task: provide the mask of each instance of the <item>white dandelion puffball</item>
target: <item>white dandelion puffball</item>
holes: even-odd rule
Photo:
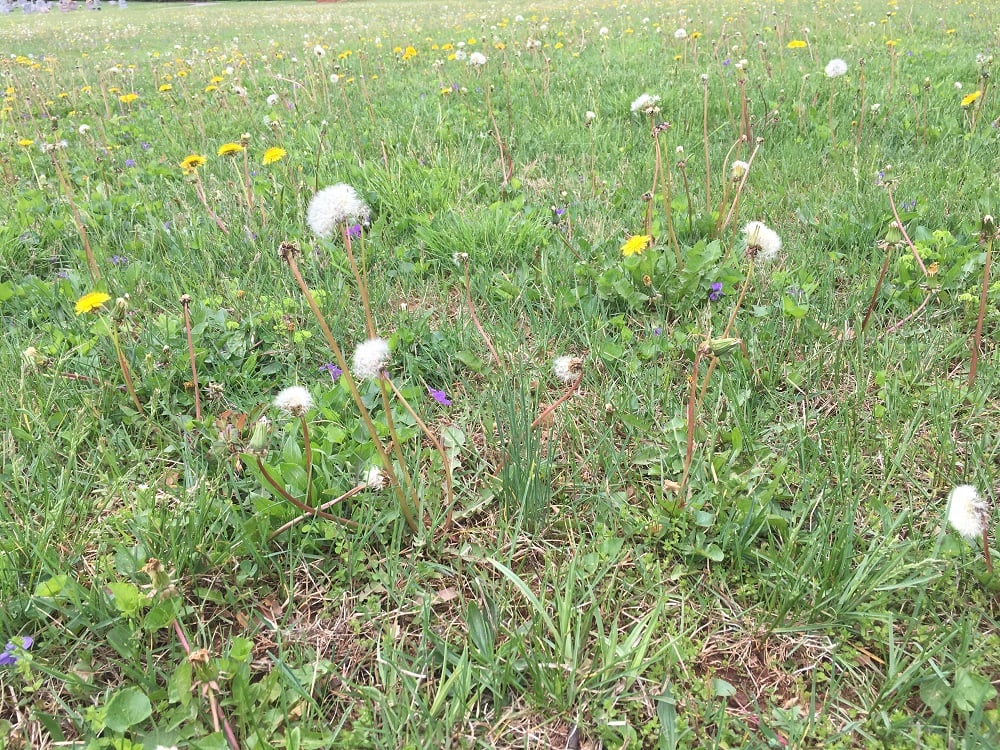
[[[558,380],[564,383],[569,384],[576,381],[581,372],[582,360],[576,357],[568,355],[557,357],[553,362],[553,373]]]
[[[759,221],[751,221],[743,228],[746,238],[747,248],[756,250],[756,257],[763,262],[773,261],[782,247],[782,241],[776,232]]]
[[[839,58],[834,58],[828,62],[825,68],[825,73],[828,78],[834,78],[842,76],[847,72],[848,68],[847,62]]]
[[[487,60],[486,56],[480,52],[474,52],[469,55],[468,60],[468,64],[475,67],[480,67],[486,64]]]
[[[270,106],[274,106],[279,100],[279,95],[275,93],[271,93],[266,99],[267,104]]]
[[[674,33],[674,38],[678,40],[683,40],[687,38],[688,34],[684,28],[678,28]]]
[[[971,541],[981,537],[984,529],[988,510],[988,503],[981,498],[975,487],[971,485],[962,485],[954,488],[948,497],[948,522],[961,536]]]
[[[361,482],[367,489],[378,490],[384,488],[388,483],[388,479],[382,469],[376,466],[372,466],[363,473],[361,478]]]
[[[314,195],[307,209],[307,223],[315,234],[320,238],[329,239],[339,230],[340,226],[349,220],[354,220],[366,223],[370,216],[370,208],[358,195],[354,188],[344,183],[340,183],[323,189]]]
[[[657,95],[651,95],[647,93],[643,93],[632,102],[631,107],[631,112],[636,115],[641,114],[654,114],[660,111],[658,104],[661,98]]]
[[[592,123],[596,119],[597,115],[594,111],[587,110],[585,114],[584,119],[585,124],[588,125]]]
[[[313,51],[316,57],[320,58],[324,57],[326,53],[324,49],[321,45],[318,44],[314,46]]]
[[[389,359],[391,354],[388,342],[381,338],[371,338],[359,344],[355,350],[352,361],[352,370],[359,379],[376,379],[380,377]]]
[[[741,179],[748,170],[750,165],[746,161],[736,160],[732,162],[730,170],[730,179],[734,181]]]
[[[280,410],[293,416],[300,417],[307,413],[314,403],[311,394],[305,387],[299,386],[291,386],[280,391],[274,400],[274,405]]]

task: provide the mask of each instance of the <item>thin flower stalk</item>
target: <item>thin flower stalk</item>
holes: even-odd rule
[[[702,75],[703,93],[703,146],[705,162],[706,211],[709,215],[712,209],[711,186],[710,174],[711,176],[708,127],[709,79],[707,74]]]
[[[891,257],[892,252],[895,248],[895,243],[884,243],[883,247],[885,255],[878,279],[871,299],[866,310],[862,323],[861,330],[864,331],[867,326],[875,305],[887,272]]]
[[[582,381],[583,375],[583,371],[581,371],[573,382],[569,385],[564,393],[554,402],[543,409],[533,421],[530,426],[532,429],[542,424],[560,405],[569,400],[579,387]]]
[[[464,284],[467,303],[470,315],[477,330],[484,341],[490,353],[497,365],[501,364],[500,358],[494,346],[490,337],[482,325],[476,311],[472,296],[468,253],[459,253],[458,256],[463,265]],[[562,237],[561,231],[558,236]],[[569,242],[563,237],[564,241]]]
[[[360,483],[343,494],[319,506],[315,511],[320,512],[327,511],[332,507],[358,494],[368,488],[367,483]],[[302,514],[284,524],[269,534],[267,538],[269,542],[276,538],[286,531],[305,520],[316,516],[316,512],[311,511]],[[338,517],[337,520],[348,525],[356,523],[347,519]]]
[[[137,395],[131,375],[129,366],[120,343],[118,323],[113,321],[110,329],[110,333],[127,391],[129,394],[134,405],[141,416],[145,417],[146,414]]]
[[[913,242],[909,237],[905,227],[899,216],[892,191],[891,186],[887,183],[885,186],[888,197],[895,221],[907,245],[911,251],[917,263],[925,277],[929,276],[928,271],[919,254]]]
[[[451,461],[437,436],[432,432],[424,421],[411,406],[408,401],[400,391],[390,377],[386,376],[382,381],[387,383],[396,397],[430,441],[441,457],[445,482],[445,505],[448,509],[448,515],[444,529],[450,528],[454,501],[454,493]]]
[[[723,171],[722,175],[723,189],[723,194],[718,208],[717,215],[718,216],[715,229],[713,236],[718,236],[721,226],[722,218],[728,204],[729,196],[729,185],[730,181],[728,172],[730,161],[737,149],[741,150],[742,146],[745,142],[741,135],[733,144],[730,148],[723,162]],[[723,263],[728,256],[728,255],[723,259]],[[750,172],[748,168],[745,172]]]
[[[666,122],[653,128],[653,136],[655,148],[656,168],[654,175],[654,185],[653,189],[654,195],[656,188],[656,173],[662,173],[666,175],[662,182],[663,186],[662,196],[666,218],[668,238],[675,253],[678,269],[683,269],[683,261],[678,240],[674,230],[672,212],[672,169],[663,169],[662,151],[659,140],[659,134],[670,128]],[[647,230],[647,234],[652,233]]]
[[[193,342],[192,331],[189,307],[191,300],[190,295],[184,294],[180,299],[183,311],[184,324],[188,348],[190,364],[192,373],[192,382],[194,394],[195,414],[196,420],[201,421],[201,411],[200,392],[194,345]]]
[[[225,234],[229,234],[228,228],[221,218],[219,217],[209,205],[205,194],[204,187],[201,181],[199,174],[196,169],[191,171],[196,195],[210,217],[216,224],[219,229]]]
[[[718,234],[726,229],[735,217],[737,212],[739,201],[751,170],[755,158],[763,141],[759,136],[747,162],[747,166],[741,178],[738,186],[725,218],[717,228],[716,234]],[[723,259],[723,263],[728,256],[728,251],[725,259]]]
[[[683,510],[686,504],[686,490],[691,468],[693,461],[696,408],[699,402],[698,393],[698,376],[700,365],[705,349],[704,345],[699,345],[696,349],[691,374],[689,378],[689,390],[686,411],[686,433],[685,456],[681,480],[678,491],[679,501],[678,510]],[[716,361],[714,358],[710,363],[710,368],[704,380],[702,388],[702,395],[707,385]]]
[[[101,274],[91,247],[85,225],[73,198],[71,189],[62,169],[57,153],[57,149],[51,149],[49,153],[58,176],[63,193],[69,203],[74,222],[81,239],[91,280],[95,286],[101,278]]]
[[[256,455],[255,458],[260,474],[275,492],[282,498],[308,515],[321,518],[345,525],[354,529],[359,528],[359,524],[355,521],[327,513],[324,509],[312,507],[290,494],[285,488],[272,477],[260,455]]]
[[[507,144],[501,133],[493,110],[489,84],[484,83],[483,87],[485,96],[485,101],[487,112],[492,128],[492,134],[499,150],[502,170],[502,181],[501,188],[506,188],[514,172],[514,161]]]
[[[288,265],[295,280],[303,294],[342,372],[342,376],[357,407],[381,460],[382,467],[394,491],[407,524],[413,533],[419,533],[421,529],[411,508],[404,489],[398,481],[394,467],[361,396],[347,360],[332,334],[331,330],[303,278],[295,260],[297,249],[294,245],[284,244],[279,252]],[[405,471],[405,466],[401,463],[401,470]]]
[[[982,332],[988,296],[992,249],[997,233],[996,222],[991,214],[983,217],[981,238],[986,248],[982,283],[977,321],[971,344],[970,366],[968,380],[968,385],[971,389],[975,383],[977,372],[978,361],[982,343]],[[984,548],[988,557],[988,542],[984,537]]]

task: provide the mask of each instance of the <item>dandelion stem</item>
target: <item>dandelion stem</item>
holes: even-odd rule
[[[464,283],[468,307],[473,321],[476,328],[486,345],[497,365],[501,364],[500,358],[492,342],[490,337],[482,325],[476,311],[471,292],[471,283],[468,256],[462,258],[464,274]],[[561,238],[563,233],[557,231]]]
[[[890,253],[894,248],[895,244],[887,244],[885,247],[885,256],[877,282],[871,299],[865,313],[861,327],[862,333],[866,328],[875,305],[883,283],[891,257]]]
[[[686,491],[687,485],[693,458],[696,406],[698,390],[698,373],[703,352],[703,348],[700,344],[696,349],[692,370],[689,380],[689,390],[686,414],[686,441],[684,465],[678,494],[680,498],[678,509],[682,510],[686,504]],[[710,365],[710,371],[706,374],[705,387],[711,374],[711,367],[717,360],[713,359]]]
[[[365,483],[360,483],[350,490],[334,499],[327,502],[319,506],[316,511],[325,511],[337,504],[344,501],[366,489],[368,485]],[[309,512],[301,515],[279,527],[268,535],[267,541],[271,541],[284,532],[301,522],[309,518],[315,517],[315,513]],[[347,519],[339,519],[349,525],[354,522]]]
[[[110,331],[113,344],[125,384],[127,390],[137,410],[141,416],[146,417],[146,414],[137,396],[131,376],[129,367],[120,343],[118,327],[118,322],[112,321]]]
[[[900,218],[894,199],[891,187],[887,183],[886,190],[895,221],[902,235],[913,255],[924,276],[927,277],[929,274],[914,244],[910,238],[903,223]]]
[[[712,206],[711,191],[709,143],[708,130],[708,104],[709,100],[708,85],[708,79],[706,75],[703,85],[704,92],[703,99],[703,143],[705,162],[706,211],[711,214]]]
[[[183,294],[180,299],[183,311],[184,322],[190,362],[192,373],[192,381],[194,394],[195,414],[196,420],[201,421],[201,411],[199,383],[196,362],[195,351],[193,343],[191,323],[189,309],[191,299],[189,295]]]
[[[986,237],[986,249],[979,307],[976,325],[972,340],[968,384],[969,388],[973,387],[976,379],[978,362],[982,341],[982,332],[988,296],[992,249],[995,231]],[[989,232],[990,228],[985,228],[984,233]],[[986,552],[988,558],[988,546]]]
[[[69,184],[65,176],[54,148],[50,153],[53,164],[58,176],[62,190],[70,206],[75,225],[81,238],[91,279],[94,284],[100,281],[101,274],[91,247],[86,229],[74,200]]]
[[[569,399],[581,384],[583,376],[583,372],[581,372],[573,383],[566,390],[561,397],[541,411],[531,424],[530,427],[532,429],[540,425],[548,415],[555,411],[556,408]]]
[[[437,450],[442,459],[445,478],[445,485],[446,491],[445,504],[448,509],[448,517],[445,523],[445,531],[451,524],[454,497],[451,461],[439,440],[409,403],[391,379],[386,376],[383,380],[388,383],[394,394]]]
[[[281,256],[286,260],[293,276],[303,293],[340,368],[351,395],[357,407],[382,462],[384,470],[393,488],[407,524],[413,533],[420,533],[420,527],[410,507],[403,488],[399,483],[391,461],[373,422],[370,414],[362,399],[356,383],[345,358],[315,300],[304,280],[295,260],[295,250],[285,247]]]
[[[736,214],[740,197],[747,180],[756,155],[763,141],[763,138],[758,138],[748,160],[746,169],[745,169],[724,221],[718,228],[717,233],[725,230]]]
[[[321,509],[313,508],[293,496],[272,477],[265,464],[260,456],[255,456],[258,468],[262,476],[278,495],[307,514],[346,525],[352,528],[359,528],[357,522],[327,513]]]

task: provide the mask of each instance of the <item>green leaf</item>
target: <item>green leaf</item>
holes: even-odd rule
[[[169,626],[177,616],[180,604],[179,599],[172,599],[157,604],[151,608],[145,617],[142,624],[144,629],[148,632],[154,632]]]
[[[123,614],[130,617],[136,615],[144,600],[144,598],[136,585],[126,582],[113,582],[108,584],[108,588],[113,595],[115,607]]]
[[[54,598],[60,595],[60,594],[70,581],[69,575],[65,574],[60,574],[38,584],[35,589],[34,595],[43,598]]]
[[[484,364],[483,360],[473,353],[463,350],[461,350],[455,353],[455,357],[464,365],[474,372],[478,372],[482,371]]]
[[[192,667],[189,661],[186,660],[180,663],[168,680],[167,690],[168,700],[172,703],[178,703],[183,706],[187,706],[191,701],[192,671]]]
[[[979,675],[961,668],[956,674],[952,701],[955,708],[960,711],[972,712],[997,696],[997,691],[987,679]]]
[[[736,694],[737,690],[732,684],[725,680],[720,678],[713,678],[711,681],[711,685],[714,695],[718,697],[727,698]]]
[[[152,713],[152,706],[147,696],[138,687],[129,687],[116,692],[107,704],[107,714],[105,720],[106,727],[117,732],[123,732],[129,728],[150,717]]]

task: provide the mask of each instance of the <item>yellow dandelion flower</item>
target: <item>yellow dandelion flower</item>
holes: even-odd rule
[[[209,85],[205,87],[204,91],[208,93],[209,93],[218,89],[218,87],[214,85]]]
[[[75,311],[78,316],[87,313],[92,312],[100,308],[110,299],[110,295],[102,292],[90,292],[79,298],[75,305]]]
[[[206,158],[203,156],[195,154],[191,154],[186,157],[180,162],[180,166],[185,173],[189,173],[197,169],[206,163]]]
[[[243,151],[244,147],[239,143],[234,142],[230,142],[222,145],[218,148],[217,155],[222,156],[231,156]]]
[[[628,257],[634,255],[641,255],[644,250],[651,244],[652,237],[648,235],[635,235],[628,238],[621,249],[623,257]]]
[[[32,139],[23,138],[18,141],[18,145],[24,148],[28,148],[34,144],[34,140]]]
[[[129,104],[133,102],[139,98],[137,94],[133,93],[128,93],[120,96],[119,95],[119,99],[122,103]]]
[[[266,150],[262,158],[262,163],[265,165],[269,165],[281,160],[287,155],[286,150],[280,147],[272,147]]]
[[[982,94],[982,90],[977,90],[965,96],[961,101],[961,107],[967,107],[975,102],[980,98]]]
[[[402,56],[402,60],[406,61],[414,57],[418,54],[415,48],[411,46],[407,46]]]
[[[802,40],[795,39],[790,41],[787,45],[787,49],[799,49],[806,48],[808,45],[806,41]]]
[[[172,85],[168,83],[163,83],[165,84],[160,85],[158,89],[159,92],[168,92],[172,90]]]

